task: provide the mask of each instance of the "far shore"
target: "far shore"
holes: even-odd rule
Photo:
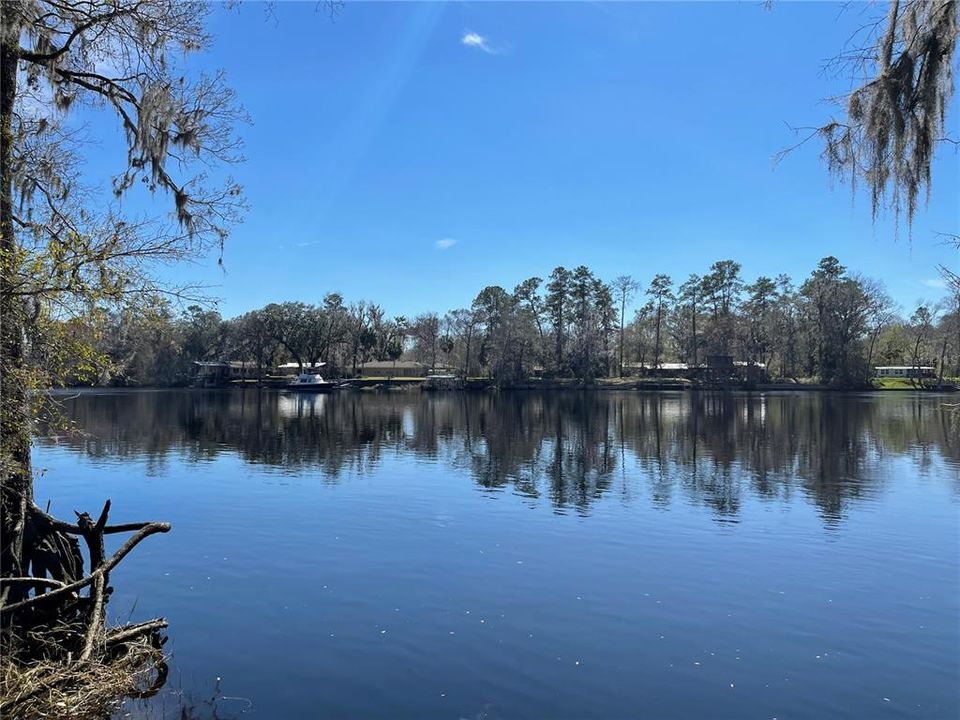
[[[425,387],[426,377],[376,377],[372,378],[350,378],[339,380],[341,390],[376,391],[473,392],[482,391],[621,391],[630,390],[653,392],[669,391],[710,392],[720,391],[763,392],[955,392],[960,388],[952,382],[916,387],[906,381],[877,383],[873,385],[836,386],[809,382],[696,382],[681,378],[599,378],[592,382],[583,382],[572,378],[546,379],[532,378],[522,382],[497,387],[490,378],[476,378],[458,379],[455,385],[442,388]],[[283,390],[285,383],[274,381],[247,381],[231,383],[223,386],[203,388],[189,385],[91,386],[73,386],[49,389],[58,393],[81,390],[129,390],[200,389]]]

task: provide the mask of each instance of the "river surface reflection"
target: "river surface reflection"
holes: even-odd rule
[[[147,542],[116,572],[111,610],[119,618],[164,615],[171,621],[172,681],[152,706],[153,715],[177,717],[178,693],[207,698],[220,677],[217,713],[223,717],[558,718],[954,718],[960,714],[960,431],[948,398],[911,394],[690,394],[615,392],[434,394],[346,392],[318,397],[252,391],[101,391],[61,396],[64,425],[43,427],[35,449],[39,501],[52,497],[56,513],[95,509],[111,496],[116,520],[166,519],[175,530]]]

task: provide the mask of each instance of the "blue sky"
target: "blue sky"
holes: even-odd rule
[[[774,169],[771,157],[796,139],[786,125],[821,125],[833,110],[819,99],[846,89],[846,80],[824,77],[821,68],[863,20],[861,5],[841,14],[839,4],[777,2],[770,11],[752,3],[444,3],[348,3],[333,22],[312,3],[279,3],[271,19],[255,4],[212,16],[213,48],[191,65],[224,69],[254,122],[242,130],[247,161],[233,171],[246,190],[250,211],[226,244],[224,273],[214,258],[176,273],[213,285],[226,317],[278,300],[319,301],[328,290],[380,303],[393,315],[465,307],[485,284],[511,287],[530,275],[546,276],[554,266],[586,264],[605,280],[628,273],[645,283],[662,271],[679,281],[723,258],[738,260],[747,279],[784,272],[802,280],[823,256],[833,254],[852,269],[882,280],[908,313],[920,298],[937,299],[943,292],[932,285],[938,263],[958,267],[958,253],[940,244],[935,232],[958,232],[959,157],[952,147],[942,147],[934,171],[935,193],[914,224],[912,241],[896,237],[891,216],[871,222],[869,200],[830,182],[814,142],[798,150]],[[111,162],[110,142],[94,163]]]

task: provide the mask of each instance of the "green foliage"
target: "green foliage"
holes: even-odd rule
[[[701,365],[710,354],[731,354],[738,360],[764,364],[770,378],[814,378],[823,383],[846,386],[866,386],[874,365],[934,365],[954,375],[960,366],[960,305],[951,294],[941,305],[920,306],[909,320],[900,318],[881,284],[849,273],[835,257],[824,258],[798,288],[787,276],[760,277],[748,284],[739,279],[739,265],[726,260],[714,264],[704,279],[692,274],[674,294],[669,276],[653,276],[647,294],[648,300],[621,329],[615,288],[602,282],[583,265],[572,272],[559,267],[542,291],[539,277],[524,281],[511,294],[498,285],[482,289],[469,308],[388,320],[381,306],[365,302],[348,304],[334,292],[315,305],[299,302],[274,303],[226,321],[217,312],[190,305],[178,316],[161,300],[109,312],[97,307],[81,317],[60,321],[42,315],[38,322],[51,340],[51,362],[36,365],[61,369],[49,379],[59,384],[182,384],[191,381],[193,360],[244,360],[258,364],[263,375],[280,362],[328,362],[328,374],[350,373],[365,361],[412,359],[431,367],[448,366],[462,376],[486,376],[501,384],[516,383],[533,375],[587,382],[619,374],[621,352],[627,363],[681,362]]]
[[[799,290],[807,315],[807,324],[812,356],[815,361],[813,368],[823,382],[846,385],[862,384],[870,377],[870,371],[861,353],[861,341],[867,330],[868,299],[862,285],[858,280],[847,275],[846,269],[832,256],[821,260],[817,268]]]
[[[557,374],[561,374],[566,371],[565,361],[567,329],[569,319],[570,287],[571,275],[569,271],[562,267],[557,267],[552,272],[546,288],[545,309],[551,325],[554,342],[554,354],[552,360],[552,371]]]
[[[654,322],[655,334],[653,360],[652,364],[655,368],[660,366],[662,347],[662,332],[665,313],[665,308],[674,302],[675,298],[672,291],[672,280],[668,275],[658,274],[653,279],[646,293],[650,297],[654,308]]]
[[[872,383],[874,388],[882,390],[916,390],[918,386],[916,382],[906,378],[897,378],[886,377],[882,378],[873,378]]]
[[[114,0],[108,3],[64,3],[51,0],[5,1],[0,16],[0,133],[3,138],[0,171],[0,350],[4,380],[2,412],[3,469],[17,468],[18,480],[3,487],[21,498],[30,496],[29,427],[38,388],[57,383],[107,382],[139,372],[132,364],[151,352],[159,357],[141,364],[161,367],[167,339],[149,335],[155,319],[148,304],[161,294],[193,299],[203,294],[196,287],[163,285],[155,281],[155,267],[193,257],[221,245],[244,208],[240,187],[228,178],[213,183],[208,170],[242,159],[234,126],[246,118],[220,73],[208,77],[195,72],[182,58],[209,45],[203,25],[210,8],[206,3],[162,0]],[[114,193],[105,195],[82,174],[82,147],[95,139],[78,132],[69,115],[78,108],[111,116],[124,131],[127,155],[114,169]],[[153,213],[128,214],[120,202],[122,196],[141,193],[143,188],[170,202]],[[137,206],[153,208],[148,198],[137,198]]]

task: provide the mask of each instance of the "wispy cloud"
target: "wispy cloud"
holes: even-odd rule
[[[497,51],[490,45],[487,38],[477,33],[470,31],[466,31],[461,39],[461,44],[467,47],[477,49],[488,54],[496,54]]]
[[[436,249],[441,251],[446,250],[457,244],[458,240],[451,238],[446,238],[435,241],[434,245]]]
[[[941,278],[929,278],[921,280],[922,284],[928,287],[938,289],[944,289],[946,285],[945,281]]]
[[[296,247],[307,247],[316,245],[320,243],[319,239],[313,241],[306,241],[297,243]]]

